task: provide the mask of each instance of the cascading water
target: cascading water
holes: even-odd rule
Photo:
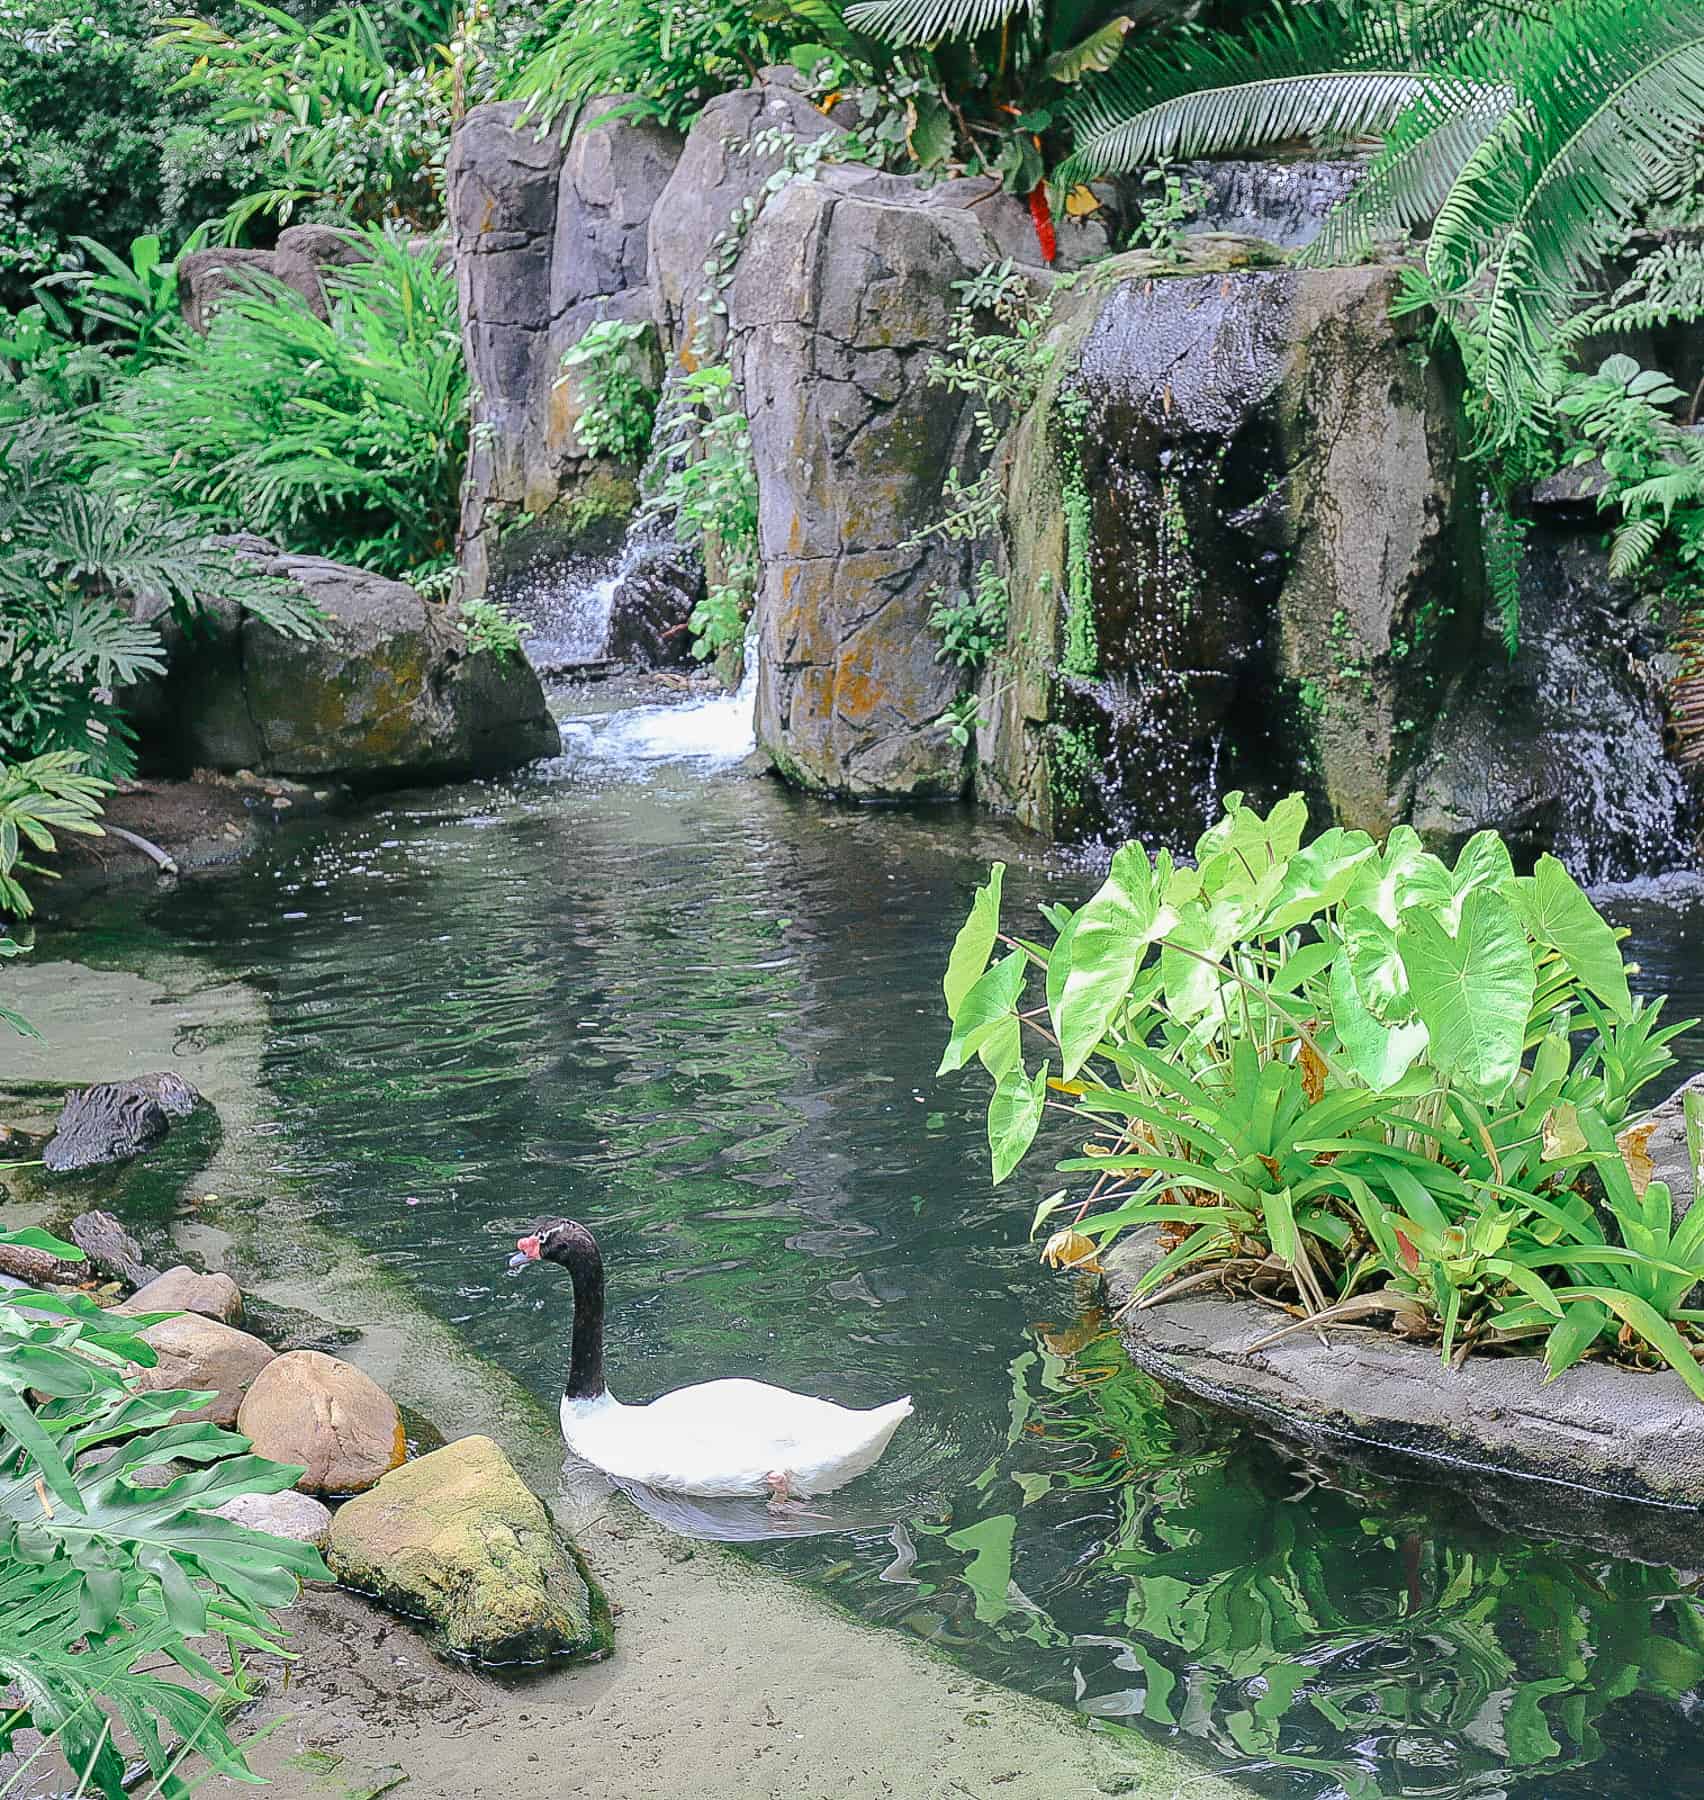
[[[626,548],[600,556],[578,557],[518,574],[503,585],[503,605],[530,628],[526,654],[541,675],[552,676],[600,664],[608,660],[612,613],[630,552]]]
[[[571,758],[627,768],[665,762],[688,762],[707,771],[741,762],[755,750],[754,719],[758,662],[754,635],[746,641],[743,675],[737,690],[717,692],[682,703],[644,705],[598,716],[566,718],[563,723],[564,753]]]

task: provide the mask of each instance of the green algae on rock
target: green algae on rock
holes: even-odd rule
[[[494,1664],[606,1653],[610,1645],[606,1610],[559,1539],[541,1502],[525,1485],[505,1453],[488,1437],[473,1434],[392,1471],[369,1492],[346,1503],[334,1518],[326,1559],[339,1580],[406,1614],[430,1620],[451,1652]]]

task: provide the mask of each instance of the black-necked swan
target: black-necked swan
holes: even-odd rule
[[[912,1408],[909,1396],[870,1410],[858,1410],[749,1379],[720,1379],[675,1390],[646,1405],[623,1405],[608,1392],[603,1373],[604,1274],[601,1254],[591,1233],[576,1221],[561,1219],[540,1224],[535,1233],[519,1238],[511,1267],[545,1259],[567,1269],[573,1282],[574,1314],[570,1362],[560,1414],[563,1437],[571,1451],[610,1475],[666,1491],[711,1496],[770,1495],[772,1503],[830,1492],[872,1467]]]

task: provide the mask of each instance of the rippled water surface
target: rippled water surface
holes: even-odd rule
[[[1469,1474],[1416,1483],[1306,1460],[1161,1394],[1124,1365],[1087,1297],[1037,1267],[1025,1232],[1047,1168],[990,1190],[979,1082],[933,1076],[944,1034],[938,984],[945,948],[990,857],[1011,859],[1009,916],[1092,883],[965,813],[836,810],[738,771],[745,720],[726,706],[699,716],[571,723],[566,757],[510,784],[394,799],[281,840],[269,859],[151,900],[103,903],[104,949],[164,933],[256,985],[272,1006],[264,1075],[282,1131],[278,1178],[299,1183],[470,1338],[548,1398],[563,1376],[569,1293],[554,1271],[503,1272],[514,1237],[538,1215],[573,1214],[595,1227],[611,1265],[611,1385],[627,1400],[739,1372],[867,1405],[910,1391],[919,1410],[877,1472],[829,1503],[841,1532],[750,1548],[892,1628],[926,1635],[980,1671],[1189,1747],[1266,1793],[1302,1796],[1704,1796],[1704,1619],[1692,1521],[1643,1520],[1640,1562],[1609,1553],[1623,1538],[1533,1489],[1496,1488]],[[1676,883],[1617,896],[1650,973],[1704,1006],[1697,892]]]

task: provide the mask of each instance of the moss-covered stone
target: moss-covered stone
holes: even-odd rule
[[[610,1647],[607,1612],[539,1500],[525,1485],[503,1451],[488,1437],[468,1436],[390,1472],[370,1491],[343,1505],[333,1522],[326,1560],[339,1580],[435,1627],[449,1650],[481,1660],[503,1663],[600,1654]]]

